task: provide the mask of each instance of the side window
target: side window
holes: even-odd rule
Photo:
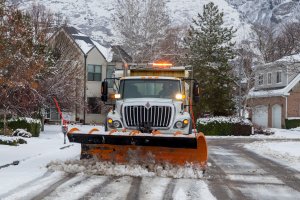
[[[258,85],[263,85],[264,80],[262,79],[264,78],[263,75],[264,74],[259,74],[258,77]]]
[[[282,72],[281,71],[277,71],[276,74],[276,83],[281,83],[282,81]]]
[[[88,65],[88,81],[101,81],[101,65]]]
[[[100,99],[96,97],[92,97],[88,98],[88,113],[95,114],[100,114],[101,112]]]

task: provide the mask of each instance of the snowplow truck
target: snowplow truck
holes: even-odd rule
[[[82,147],[81,158],[97,157],[97,159],[117,163],[128,163],[133,159],[141,163],[149,162],[156,163],[168,163],[174,165],[180,165],[191,164],[205,167],[207,162],[208,157],[207,146],[204,134],[196,131],[192,113],[192,98],[195,103],[199,100],[199,84],[194,80],[188,78],[188,71],[183,67],[174,67],[169,64],[158,64],[152,64],[151,67],[135,68],[131,68],[126,71],[127,77],[123,71],[119,78],[116,71],[114,79],[105,79],[102,83],[101,93],[102,92],[101,100],[112,106],[112,108],[107,115],[105,123],[105,132],[99,130],[95,128],[86,133],[81,132],[77,127],[68,131],[68,137],[71,142],[76,142],[81,143]],[[114,81],[113,87],[114,92],[109,92],[109,82]],[[192,88],[191,92],[188,88]]]

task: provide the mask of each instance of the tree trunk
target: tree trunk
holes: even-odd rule
[[[4,113],[3,124],[3,132],[5,136],[7,133],[7,118],[6,120],[7,116],[7,111],[8,110],[4,109]]]
[[[44,131],[44,122],[45,118],[44,114],[42,114],[41,121],[41,131]]]

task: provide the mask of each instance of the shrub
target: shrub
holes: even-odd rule
[[[27,144],[26,140],[23,139],[18,137],[1,136],[0,136],[0,144],[6,145],[17,146],[19,144]]]
[[[15,119],[9,119],[7,123],[8,128],[13,129],[11,130],[24,129],[31,133],[33,137],[38,137],[40,133],[41,124],[39,120],[34,119],[30,118],[19,118]],[[2,121],[2,125],[3,127],[3,123]]]
[[[201,118],[197,120],[197,130],[202,132],[206,135],[214,135],[225,136],[232,135],[239,136],[237,135],[249,136],[252,132],[252,123],[248,120],[242,120],[236,117],[213,117],[211,118]]]
[[[285,119],[286,129],[297,128],[295,127],[300,127],[300,119]]]

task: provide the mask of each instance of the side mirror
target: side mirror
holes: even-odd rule
[[[102,82],[101,91],[101,100],[104,102],[106,102],[108,98],[108,84],[107,80],[105,80]]]
[[[194,82],[193,87],[193,100],[196,104],[197,103],[200,101],[199,83],[198,82]]]

